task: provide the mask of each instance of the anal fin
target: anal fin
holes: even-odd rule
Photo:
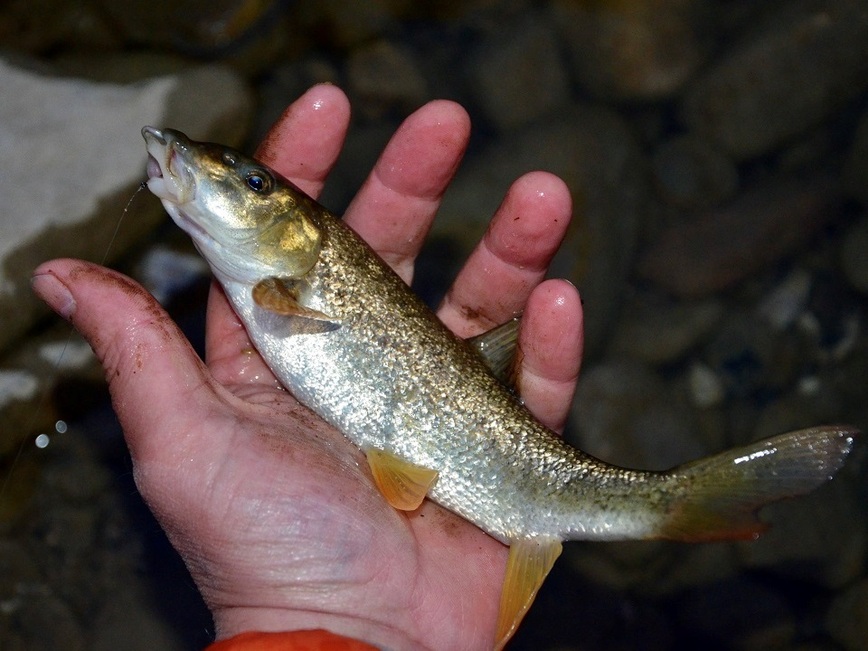
[[[419,507],[438,475],[437,471],[422,467],[406,461],[388,452],[374,448],[365,449],[368,463],[371,469],[375,483],[386,500],[393,508],[404,511],[412,511]]]
[[[543,537],[516,540],[511,543],[501,598],[495,638],[495,651],[500,651],[512,636],[531,605],[539,589],[562,550],[561,541],[554,538]]]

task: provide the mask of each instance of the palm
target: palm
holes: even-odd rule
[[[189,568],[215,618],[219,637],[247,630],[287,630],[324,627],[392,648],[474,649],[490,647],[507,549],[473,526],[429,502],[409,515],[392,510],[375,490],[359,450],[299,404],[280,387],[255,350],[219,288],[212,289],[207,318],[206,367],[168,317],[141,287],[116,273],[78,261],[52,261],[39,267],[34,289],[56,309],[69,311],[70,302],[48,280],[56,279],[70,292],[74,307],[71,320],[93,346],[105,368],[115,406],[133,459],[137,484]],[[562,425],[575,383],[581,349],[581,311],[575,290],[562,280],[539,283],[569,221],[569,196],[560,180],[536,172],[514,183],[483,241],[466,264],[439,311],[440,318],[460,336],[475,334],[525,309],[520,341],[524,355],[519,386],[529,407],[555,430]],[[344,218],[409,282],[415,256],[467,142],[467,116],[454,104],[442,102],[424,106],[400,128]],[[334,87],[315,87],[293,105],[273,129],[258,155],[315,197],[339,151],[348,122],[347,99]]]

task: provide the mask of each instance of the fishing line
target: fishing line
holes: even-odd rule
[[[51,370],[48,375],[46,382],[35,405],[32,417],[26,427],[28,433],[34,430],[36,422],[48,399],[55,381],[59,375],[60,370],[75,331],[73,326],[69,324],[67,334]],[[133,202],[142,190],[148,186],[143,180],[135,190],[123,209],[113,232],[99,263],[104,266],[120,230],[123,221]],[[14,471],[17,466],[29,440],[29,436],[22,437],[17,450],[10,464],[9,469],[0,485],[0,502],[5,495]],[[33,441],[34,445],[39,449],[44,449],[50,442],[50,435],[43,432],[37,435]],[[68,426],[65,420],[59,419],[55,423],[54,428],[56,433],[61,434],[66,433]]]

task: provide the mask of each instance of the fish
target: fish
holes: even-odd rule
[[[847,425],[826,425],[790,432],[663,471],[632,470],[611,465],[578,450],[540,423],[526,408],[512,383],[519,318],[469,340],[457,338],[353,230],[276,171],[230,147],[193,141],[177,130],[143,127],[148,156],[147,185],[179,227],[189,234],[245,326],[251,341],[285,388],[364,451],[374,483],[390,505],[402,511],[414,511],[426,497],[464,518],[510,547],[493,647],[500,650],[515,631],[567,540],[665,539],[691,541],[756,538],[765,527],[756,513],[766,503],[807,493],[828,481],[841,468],[856,442],[858,431]]]

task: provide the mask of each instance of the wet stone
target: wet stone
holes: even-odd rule
[[[0,106],[0,154],[18,162],[0,177],[0,196],[4,196],[4,217],[0,227],[0,349],[6,346],[47,310],[31,291],[29,279],[32,269],[50,257],[67,256],[88,259],[113,261],[165,217],[158,202],[141,202],[134,219],[124,220],[123,228],[117,230],[118,220],[144,173],[146,154],[139,132],[143,124],[167,122],[195,137],[237,142],[243,132],[249,99],[239,77],[220,67],[197,68],[132,84],[98,83],[86,79],[38,74],[0,59],[0,82],[6,99]],[[28,150],[28,156],[17,155]]]
[[[702,74],[691,86],[683,101],[684,120],[697,133],[707,134],[739,159],[748,158],[764,154],[802,134],[864,91],[868,82],[868,18],[861,3],[850,0],[829,0],[822,2],[809,0],[792,3],[782,11],[774,13],[774,20],[766,29],[756,29],[753,37],[736,45],[719,61]]]
[[[611,351],[616,354],[628,356],[655,365],[676,362],[708,336],[723,314],[723,304],[715,299],[696,301],[675,302],[649,293],[635,294],[626,301],[622,309],[618,328],[611,345]]]
[[[652,158],[652,169],[656,187],[663,199],[674,206],[685,208],[697,208],[713,206],[733,196],[738,186],[739,180],[738,170],[733,160],[724,152],[711,143],[691,135],[683,135],[665,142],[656,149]]]
[[[661,99],[677,92],[706,58],[707,43],[702,36],[704,29],[702,23],[703,3],[692,0],[635,0],[629,3],[607,2],[572,2],[568,0],[552,2],[552,12],[571,62],[575,80],[594,95],[608,99],[641,100]]]
[[[868,618],[864,617],[868,609],[868,579],[863,579],[836,598],[829,609],[826,621],[826,626],[831,636],[848,651],[864,651],[866,640],[868,640]]]
[[[538,118],[566,103],[568,96],[568,77],[550,23],[542,17],[522,13],[512,24],[495,30],[491,37],[482,43],[469,65],[468,75],[470,91],[484,116],[498,129],[510,129]]]
[[[654,372],[637,362],[615,361],[592,366],[584,370],[571,414],[572,429],[568,431],[567,437],[574,445],[598,458],[613,464],[630,468],[663,470],[703,455],[710,447],[696,438],[696,430],[691,411]]]
[[[864,216],[848,228],[841,243],[840,252],[840,263],[845,276],[852,287],[863,294],[868,294],[868,217]]]
[[[355,49],[350,56],[347,65],[347,91],[355,110],[368,119],[379,118],[391,112],[407,114],[416,109],[427,100],[427,84],[409,50],[386,40],[380,40],[371,44]]]
[[[683,298],[700,297],[728,288],[803,248],[818,229],[837,218],[840,195],[833,180],[824,175],[812,175],[807,177],[793,176],[770,180],[756,185],[726,205],[680,221],[663,230],[650,244],[640,259],[637,269],[640,275],[666,291]]]

